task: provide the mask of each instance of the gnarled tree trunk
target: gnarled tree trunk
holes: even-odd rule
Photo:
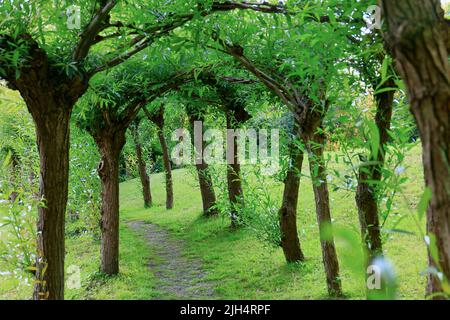
[[[146,163],[143,157],[142,146],[139,136],[139,123],[135,121],[135,126],[132,126],[131,130],[133,135],[136,152],[137,157],[138,167],[142,189],[144,201],[144,206],[147,208],[152,206],[152,200],[150,184],[150,178],[147,172],[146,167]]]
[[[392,108],[394,96],[394,91],[386,91],[375,95],[377,107],[375,120],[380,136],[380,146],[376,156],[372,153],[369,160],[373,164],[366,166],[361,166],[359,170],[358,185],[356,193],[356,201],[361,229],[361,234],[366,251],[368,255],[367,259],[368,265],[376,257],[382,255],[382,241],[380,233],[380,229],[377,194],[377,190],[382,178],[382,170],[384,166],[386,148],[389,137],[388,131],[390,130],[390,126],[392,114]],[[392,88],[396,84],[391,80],[387,80],[380,89]]]
[[[385,37],[386,42],[397,62],[397,69],[407,85],[411,110],[416,120],[422,142],[424,171],[426,185],[431,189],[432,196],[427,213],[427,226],[428,234],[434,236],[436,241],[432,244],[439,257],[435,260],[429,252],[429,263],[431,267],[437,267],[442,273],[448,285],[450,278],[450,139],[450,65],[448,59],[450,47],[450,27],[444,18],[444,14],[439,0],[405,0],[401,1],[383,0],[382,4],[388,28]],[[439,293],[443,291],[442,283],[436,275],[430,275],[427,290],[430,294]]]
[[[199,122],[202,124],[204,119],[200,116],[190,112],[189,116],[191,136],[191,142],[194,148],[196,156],[195,158],[196,162],[196,167],[198,175],[200,191],[201,193],[203,208],[203,212],[204,216],[211,216],[218,215],[219,211],[215,208],[216,202],[216,197],[211,176],[208,171],[208,165],[205,161],[203,157],[204,147],[203,139],[197,142],[201,145],[197,145],[197,144],[194,138],[195,134],[202,134],[202,132],[195,133],[195,122]],[[200,130],[204,127],[201,125]]]
[[[64,228],[65,224],[65,216],[68,193],[69,147],[69,124],[71,108],[67,107],[63,108],[59,105],[55,105],[55,100],[48,96],[46,108],[53,107],[51,112],[45,115],[33,111],[33,117],[35,121],[37,141],[40,158],[40,185],[39,192],[44,201],[44,206],[38,206],[38,218],[37,229],[38,239],[37,244],[38,256],[36,276],[37,280],[34,288],[33,299],[38,300],[44,299],[55,300],[64,300],[64,276],[65,242]]]
[[[109,275],[116,275],[119,271],[119,160],[120,154],[125,143],[125,130],[105,130],[94,135],[94,138],[101,155],[101,161],[98,169],[98,173],[101,180],[102,188],[101,229],[102,234],[101,241],[101,271]]]
[[[294,140],[290,146],[291,157],[289,167],[284,183],[284,188],[282,205],[279,211],[279,215],[281,236],[281,245],[287,262],[292,263],[304,261],[305,259],[303,252],[302,252],[298,235],[297,224],[297,212],[298,196],[300,184],[300,179],[304,156],[304,152],[298,148]]]
[[[78,98],[87,90],[87,80],[77,76],[70,78],[66,77],[50,65],[46,54],[33,39],[30,35],[23,34],[14,39],[4,35],[0,36],[0,48],[6,52],[12,52],[17,50],[16,41],[20,38],[21,46],[28,51],[21,56],[27,59],[19,70],[9,64],[2,64],[3,77],[7,80],[9,86],[20,92],[35,123],[37,142],[40,159],[40,171],[39,198],[43,200],[44,206],[38,207],[36,281],[33,294],[33,299],[43,299],[60,300],[64,299],[64,266],[65,248],[64,233],[66,205],[68,196],[69,140],[69,122],[72,109]]]

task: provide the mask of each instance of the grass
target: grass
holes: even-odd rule
[[[302,179],[298,212],[299,236],[307,260],[304,264],[286,265],[281,249],[269,248],[249,230],[230,231],[228,219],[222,217],[206,219],[201,216],[201,200],[196,181],[190,170],[174,170],[175,205],[173,210],[167,211],[164,204],[165,195],[163,174],[156,174],[151,176],[152,192],[155,204],[150,210],[144,208],[138,179],[121,183],[121,221],[142,220],[156,224],[170,231],[172,235],[186,242],[186,254],[200,258],[209,274],[207,279],[215,283],[217,296],[222,299],[327,299],[327,293],[321,255],[318,230],[310,181],[306,178]],[[158,261],[141,236],[122,223],[121,234],[120,276],[107,278],[97,272],[99,264],[99,244],[86,235],[81,237],[68,239],[66,266],[77,265],[81,268],[82,288],[77,290],[67,290],[66,297],[70,299],[149,299],[159,295],[157,278],[147,269],[148,259]],[[395,266],[399,284],[399,299],[423,299],[426,279],[421,273],[426,267],[426,248],[420,236],[398,233],[386,234],[385,250],[387,256]],[[407,158],[405,174],[411,178],[404,188],[403,196],[396,198],[396,215],[388,220],[386,228],[390,228],[400,217],[404,217],[396,228],[413,231],[416,227],[412,216],[416,213],[407,208],[416,206],[420,198],[423,188],[419,149],[415,148]],[[358,232],[359,228],[353,193],[341,190],[330,191],[332,212],[335,225]],[[352,271],[352,267],[343,257],[350,251],[345,242],[337,241],[337,248],[340,261],[343,289],[348,299],[365,299],[364,282]],[[0,276],[0,298],[22,298],[30,296],[25,289]],[[282,185],[274,182],[270,187],[272,194],[281,197]]]

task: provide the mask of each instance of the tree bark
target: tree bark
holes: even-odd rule
[[[161,108],[152,114],[145,108],[143,109],[148,119],[156,125],[158,138],[159,139],[163,154],[163,163],[165,170],[166,192],[166,209],[171,210],[173,207],[173,188],[172,171],[170,159],[169,151],[166,140],[164,134],[164,108],[162,105]]]
[[[29,34],[20,34],[15,39],[4,35],[0,35],[0,49],[6,52],[12,52],[17,50],[17,38],[21,42],[20,46],[28,52],[20,54],[25,60],[18,69],[0,61],[3,73],[9,87],[19,91],[26,104],[35,124],[40,163],[39,198],[43,200],[44,206],[38,207],[37,240],[36,282],[34,286],[33,299],[43,299],[60,300],[64,299],[64,267],[65,245],[64,236],[65,214],[68,195],[69,141],[69,122],[72,109],[78,99],[86,90],[88,86],[88,80],[78,75],[69,78],[58,70],[54,70],[50,64],[46,53]]]
[[[136,151],[138,166],[139,173],[141,182],[144,201],[144,205],[147,209],[152,206],[152,200],[150,184],[150,178],[147,173],[145,160],[143,158],[142,145],[140,141],[138,124],[137,122],[133,128],[132,126],[132,132]]]
[[[64,230],[65,222],[65,216],[68,193],[69,147],[69,130],[70,108],[58,108],[53,109],[51,113],[44,115],[33,114],[35,120],[37,141],[40,159],[40,182],[39,193],[45,204],[38,207],[37,240],[38,259],[36,265],[36,283],[34,287],[33,299],[64,300],[64,276],[65,242]],[[52,104],[53,99],[49,98],[47,103]]]
[[[327,286],[329,295],[336,297],[342,296],[342,289],[339,274],[339,265],[332,233],[332,223],[330,209],[329,195],[326,170],[324,156],[325,136],[322,132],[322,118],[320,118],[318,126],[315,126],[315,120],[309,120],[309,122],[304,124],[303,139],[306,145],[309,155],[309,163],[313,188],[316,205],[316,211],[319,228],[323,262],[326,275]]]
[[[203,157],[204,147],[203,139],[200,141],[201,145],[197,145],[194,138],[195,134],[195,122],[199,121],[203,123],[203,118],[199,116],[194,113],[189,113],[188,116],[189,116],[191,136],[191,143],[194,148],[196,156],[196,168],[198,176],[203,208],[203,215],[207,217],[212,216],[218,215],[219,211],[215,208],[216,202],[216,197],[211,176],[208,170],[208,165],[205,161]],[[201,161],[197,161],[198,158]]]
[[[101,243],[101,271],[106,274],[111,275],[118,274],[119,270],[119,160],[120,154],[125,143],[125,130],[105,130],[98,133],[94,136],[95,141],[101,154],[101,161],[98,169],[98,173],[101,180],[102,188],[101,229],[102,234]]]
[[[432,197],[427,212],[427,234],[435,236],[435,250],[438,254],[437,262],[432,257],[429,249],[429,264],[442,272],[445,282],[449,285],[450,277],[450,141],[450,65],[448,60],[450,45],[450,27],[444,18],[444,14],[439,0],[416,0],[390,1],[386,0],[381,2],[387,23],[387,32],[384,36],[387,44],[396,60],[399,73],[407,84],[411,110],[416,120],[422,144],[425,182],[432,192]],[[443,287],[439,278],[435,275],[429,275],[427,290],[429,294],[438,294],[443,292]]]
[[[241,180],[241,167],[239,161],[238,152],[237,137],[234,135],[227,134],[227,176],[228,194],[231,207],[230,209],[231,227],[234,228],[238,228],[240,223],[239,218],[239,209],[244,206],[244,195]],[[230,112],[226,112],[226,121],[228,130],[236,128],[233,117]],[[233,148],[230,148],[231,144]]]
[[[163,162],[165,170],[166,192],[166,209],[170,209],[169,210],[173,208],[173,187],[172,172],[170,160],[169,152],[166,140],[164,136],[163,129],[164,128],[160,127],[158,129],[158,137],[162,148],[163,154]]]
[[[284,188],[282,205],[279,211],[279,215],[281,236],[281,244],[287,263],[293,263],[300,262],[305,260],[301,247],[298,235],[297,224],[297,212],[298,196],[300,184],[300,179],[304,157],[304,152],[297,147],[297,146],[294,140],[291,144],[290,149],[291,157],[288,171],[284,183]]]
[[[382,178],[382,170],[384,166],[386,148],[389,137],[388,132],[390,128],[394,95],[394,91],[387,91],[375,95],[377,107],[375,120],[380,136],[380,146],[376,156],[372,153],[368,161],[375,164],[368,166],[361,166],[359,170],[358,185],[356,193],[356,201],[361,229],[361,234],[366,251],[368,255],[367,260],[369,265],[374,258],[383,254],[382,245],[382,241],[380,233],[380,228],[378,206],[379,207],[377,190]],[[395,87],[395,83],[391,80],[387,80],[380,89]]]

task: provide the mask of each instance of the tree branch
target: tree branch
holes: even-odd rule
[[[230,45],[221,39],[214,36],[215,40],[223,47],[225,51],[249,71],[253,74],[288,106],[289,109],[295,109],[296,105],[296,100],[292,94],[290,93],[288,88],[281,83],[277,81],[272,77],[261,70],[244,55],[244,49],[238,45]],[[281,78],[284,79],[281,75],[277,75]]]
[[[88,54],[91,47],[95,43],[94,38],[103,30],[105,25],[105,21],[108,17],[110,12],[114,7],[117,3],[117,0],[107,0],[109,1],[104,1],[103,5],[99,8],[93,17],[88,25],[84,30],[80,37],[80,39],[75,48],[72,58],[73,62],[77,62],[85,58]]]
[[[198,15],[192,13],[175,15],[167,17],[170,21],[164,24],[158,24],[145,29],[141,31],[141,34],[132,39],[127,46],[131,49],[130,50],[110,60],[104,64],[88,72],[88,76],[91,77],[97,73],[118,65],[122,63],[149,46],[158,38],[169,33],[175,29],[182,26],[193,19]],[[276,5],[267,3],[243,2],[226,1],[222,3],[218,2],[214,2],[209,10],[203,10],[198,14],[203,17],[207,16],[215,12],[238,10],[251,10],[259,12],[288,14],[288,12],[283,5]],[[97,32],[90,42],[90,46],[92,45]],[[124,26],[121,22],[119,26]]]
[[[139,97],[134,101],[132,102],[130,106],[123,111],[121,117],[123,126],[128,127],[135,118],[139,112],[145,105],[168,92],[172,90],[176,90],[182,85],[187,83],[193,80],[194,78],[193,74],[194,70],[189,72],[177,74],[170,78],[170,80],[163,85],[157,88],[150,90],[151,91],[143,96],[141,92],[135,94]],[[150,86],[157,85],[155,83],[148,85]]]

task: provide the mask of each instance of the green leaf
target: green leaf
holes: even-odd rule
[[[420,220],[422,220],[427,209],[430,201],[432,197],[432,193],[430,188],[427,187],[424,191],[418,204],[417,208],[419,219]]]
[[[395,87],[385,87],[387,88],[383,88],[375,91],[375,94],[378,95],[385,92],[393,91],[397,91],[399,89]]]
[[[389,65],[391,64],[391,59],[390,57],[386,55],[383,61],[381,70],[381,74],[382,82],[384,83],[386,81],[388,72]]]
[[[440,271],[441,269],[439,262],[439,255],[436,238],[434,234],[430,234],[428,235],[429,241],[429,251],[430,255],[434,262],[437,266]]]
[[[394,228],[392,229],[384,229],[383,231],[387,233],[397,233],[409,235],[415,235],[415,233],[413,232],[401,229]]]
[[[372,159],[377,159],[380,145],[380,137],[379,130],[375,123],[373,122],[368,122],[369,132],[369,136],[372,152]]]
[[[2,167],[4,168],[8,167],[11,162],[11,158],[12,156],[11,151],[9,151],[4,160],[3,163]]]

